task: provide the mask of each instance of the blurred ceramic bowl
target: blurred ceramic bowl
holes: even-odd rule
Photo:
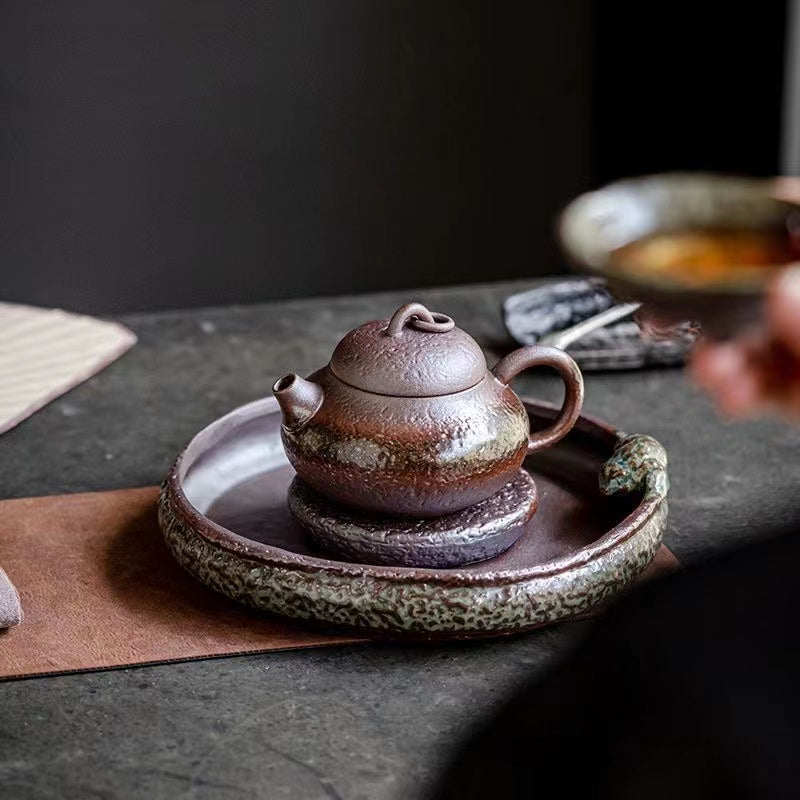
[[[799,206],[773,197],[774,182],[770,180],[700,173],[673,173],[622,180],[578,197],[563,211],[559,225],[560,239],[566,253],[576,265],[606,278],[615,298],[640,300],[649,312],[666,321],[694,320],[700,322],[705,332],[719,338],[728,337],[761,318],[765,286],[775,269],[769,268],[748,272],[745,277],[735,277],[732,270],[724,281],[689,284],[663,273],[654,274],[645,269],[635,272],[619,269],[612,256],[620,248],[659,233],[705,230],[723,230],[780,232],[788,237],[787,225],[798,216]]]

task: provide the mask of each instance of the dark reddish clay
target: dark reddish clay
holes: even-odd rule
[[[282,440],[291,464],[309,485],[332,500],[372,512],[428,518],[454,512],[490,497],[513,479],[526,455],[554,444],[570,431],[581,411],[584,384],[577,364],[560,349],[533,345],[514,351],[489,372],[478,344],[444,315],[432,313],[418,303],[401,306],[391,319],[369,322],[346,335],[337,347],[329,365],[305,379],[290,374],[278,380],[272,388],[283,412]],[[522,370],[537,366],[552,366],[562,375],[566,388],[564,404],[555,422],[545,430],[531,434],[526,408],[507,384]]]

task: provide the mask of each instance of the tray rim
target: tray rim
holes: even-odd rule
[[[265,397],[236,408],[202,428],[177,457],[162,487],[162,495],[167,495],[174,514],[176,510],[201,538],[238,557],[243,557],[263,565],[315,573],[321,572],[357,578],[365,576],[406,583],[409,579],[447,586],[491,586],[559,575],[597,560],[635,536],[658,511],[665,498],[645,496],[625,518],[592,543],[562,558],[524,568],[507,570],[462,572],[458,568],[442,569],[360,564],[298,553],[249,539],[211,520],[193,506],[184,493],[181,482],[188,468],[185,464],[186,456],[206,438],[211,442],[218,437],[212,435],[223,429],[226,423],[236,421],[240,424],[269,413],[280,413],[277,401],[272,397]],[[575,428],[595,438],[607,440],[611,448],[624,434],[601,420],[582,414]],[[521,397],[526,408],[532,414],[557,414],[558,406],[531,398]]]
[[[203,454],[202,446],[224,437],[228,425],[249,421],[263,413],[278,413],[274,401],[267,397],[236,409],[200,431],[178,458],[164,482],[158,504],[159,522],[168,548],[181,566],[210,588],[262,611],[329,625],[431,639],[468,639],[517,633],[581,615],[624,590],[647,568],[660,548],[667,519],[667,490],[666,455],[661,445],[649,436],[628,436],[603,423],[585,416],[579,418],[577,429],[607,445],[611,454],[599,471],[602,493],[640,491],[643,497],[632,512],[593,543],[563,558],[521,569],[472,571],[354,564],[295,553],[244,538],[209,520],[189,503],[180,484],[193,448]],[[525,403],[530,415],[555,416],[557,407],[528,399]]]

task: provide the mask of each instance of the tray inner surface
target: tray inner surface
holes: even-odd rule
[[[212,521],[244,537],[298,553],[326,557],[310,544],[301,526],[292,519],[286,503],[286,493],[294,473],[283,452],[280,437],[280,416],[276,413],[252,414],[222,421],[219,429],[215,426],[187,452],[183,467],[183,487],[189,501]],[[598,471],[611,451],[608,442],[579,430],[551,449],[527,460],[526,465],[536,481],[540,500],[539,508],[520,541],[508,551],[491,562],[493,570],[528,567],[567,555],[593,542],[624,519],[636,504],[635,500],[610,499],[602,496],[597,487]],[[463,571],[485,570],[487,562],[462,568]]]

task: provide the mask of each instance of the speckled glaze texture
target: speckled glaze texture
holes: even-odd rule
[[[511,295],[503,301],[503,311],[506,328],[514,340],[523,345],[535,344],[545,336],[563,331],[611,308],[616,304],[603,278],[573,278],[555,281]],[[584,335],[566,348],[582,370],[625,370],[653,366],[683,364],[699,335],[699,331],[687,322],[666,335],[657,338],[645,335],[635,320],[626,318]]]
[[[258,609],[300,619],[390,632],[465,636],[520,631],[573,617],[612,597],[631,582],[651,562],[660,544],[667,513],[665,505],[657,505],[636,533],[593,557],[584,553],[572,563],[525,576],[486,573],[480,581],[459,581],[457,572],[450,579],[431,582],[403,574],[400,569],[389,575],[373,575],[365,567],[307,569],[301,566],[249,558],[246,551],[238,553],[207,537],[176,509],[168,487],[161,495],[159,518],[169,549],[180,564],[212,589]]]
[[[488,373],[476,387],[460,392],[433,398],[392,397],[359,390],[335,378],[327,367],[308,379],[324,388],[325,400],[309,422],[295,431],[283,427],[282,436],[288,458],[297,471],[315,490],[338,502],[376,512],[425,517],[451,513],[476,503],[499,491],[521,466],[528,447],[529,419],[522,404],[513,391]]]
[[[667,518],[665,457],[650,437],[620,437],[603,482],[607,491],[642,491],[642,500],[624,520],[590,544],[544,563],[493,571],[491,560],[478,567],[445,570],[352,564],[298,553],[240,536],[205,517],[188,502],[180,481],[184,470],[180,456],[165,481],[159,501],[159,519],[167,545],[180,564],[209,587],[243,603],[268,612],[330,624],[427,637],[467,637],[511,633],[573,617],[614,596],[647,567],[660,545]],[[585,420],[584,430],[602,430],[597,423]],[[196,449],[193,458],[202,456]]]
[[[536,485],[529,473],[521,469],[513,479],[494,495],[461,511],[431,519],[408,519],[364,514],[332,503],[297,476],[290,487],[288,499],[290,510],[320,548],[357,563],[443,568],[460,566],[493,558],[508,549],[519,539],[537,507]]]
[[[604,465],[600,475],[600,490],[607,495],[622,493],[627,494],[644,488],[645,498],[654,499],[666,497],[669,487],[667,468],[667,454],[662,445],[652,437],[640,434],[628,435],[620,432],[618,443],[612,456]]]

